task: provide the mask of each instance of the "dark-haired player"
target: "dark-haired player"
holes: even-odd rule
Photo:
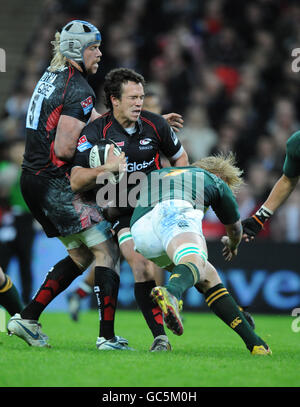
[[[125,154],[127,162],[127,176],[137,172],[148,173],[161,167],[161,152],[169,159],[172,165],[180,166],[189,164],[187,155],[171,127],[163,117],[148,111],[142,111],[144,96],[144,78],[133,70],[122,68],[111,70],[106,76],[104,81],[105,103],[110,111],[86,126],[82,134],[90,145],[97,144],[99,139],[111,139],[118,145]],[[120,249],[123,256],[127,261],[132,269],[135,281],[135,298],[154,337],[154,341],[151,347],[151,351],[169,350],[170,345],[164,329],[162,315],[159,307],[155,306],[149,296],[152,289],[155,285],[153,273],[154,264],[135,251],[130,229],[130,219],[134,207],[129,202],[127,207],[123,208],[116,206],[107,210],[107,219],[112,222],[114,231],[117,236]],[[85,149],[77,150],[73,163],[74,166],[71,173],[71,185],[74,192],[82,191],[96,186],[96,178],[91,175],[92,171],[89,167],[89,158],[90,146]],[[129,192],[130,184],[125,194],[125,200]],[[95,286],[97,286],[97,280],[95,275]]]

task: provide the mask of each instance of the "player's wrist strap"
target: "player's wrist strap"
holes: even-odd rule
[[[257,212],[253,216],[254,219],[262,226],[263,226],[265,221],[269,219],[273,214],[274,212],[262,205]]]

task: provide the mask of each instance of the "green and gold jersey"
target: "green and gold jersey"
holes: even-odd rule
[[[207,209],[211,206],[219,219],[225,225],[232,224],[239,220],[240,216],[236,200],[232,192],[226,183],[222,179],[211,173],[203,169],[195,167],[174,167],[172,168],[165,168],[151,172],[142,182],[137,204],[133,213],[131,220],[131,226],[140,218],[153,209],[157,203],[167,200],[183,200],[189,202],[196,209],[200,209],[205,213]]]
[[[300,176],[300,131],[296,131],[287,141],[286,146],[286,155],[283,170],[284,175],[289,178],[293,178],[299,176]]]

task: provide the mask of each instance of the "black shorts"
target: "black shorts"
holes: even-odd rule
[[[103,220],[102,212],[94,200],[88,200],[84,194],[75,194],[71,189],[70,183],[67,176],[51,178],[36,175],[23,171],[20,180],[22,193],[25,201],[36,220],[40,223],[48,237],[68,236],[86,229]]]

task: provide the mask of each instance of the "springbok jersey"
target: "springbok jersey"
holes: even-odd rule
[[[157,203],[168,200],[180,200],[188,202],[196,209],[199,209],[205,213],[207,209],[211,206],[219,219],[223,224],[228,225],[237,222],[240,218],[237,202],[232,192],[227,184],[220,178],[206,170],[196,167],[191,166],[185,167],[164,168],[158,171],[154,171],[145,178],[142,183],[138,200],[131,219],[130,227],[140,218],[153,209]]]
[[[89,120],[95,101],[95,94],[93,90],[82,73],[71,65],[51,73],[48,67],[37,84],[30,101],[26,121],[26,141],[24,157],[22,168],[27,172],[37,175],[48,177],[52,177],[63,176],[71,165],[61,160],[55,155],[54,148],[54,144],[58,122],[61,115],[65,115],[73,117],[85,123]]]
[[[284,164],[283,169],[283,173],[289,178],[293,178],[299,176],[300,176],[300,131],[296,131],[287,141],[286,146],[286,155]]]

